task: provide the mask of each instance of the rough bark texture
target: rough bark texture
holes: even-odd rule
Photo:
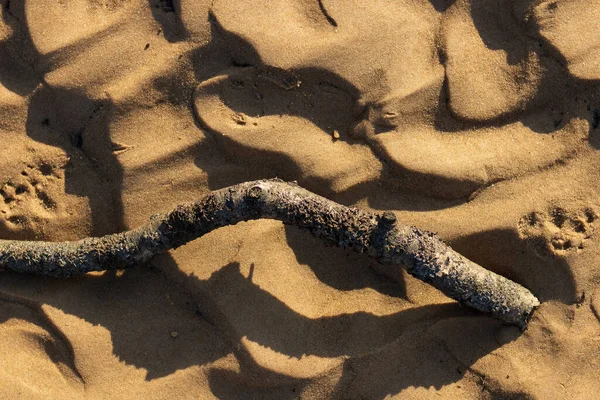
[[[111,269],[129,268],[143,263],[159,253],[175,248],[216,229],[243,221],[265,218],[274,219],[305,229],[331,245],[366,253],[383,264],[402,265],[412,275],[434,286],[448,296],[464,304],[524,329],[533,311],[539,304],[538,299],[523,286],[485,269],[455,252],[432,233],[397,224],[395,215],[389,212],[379,215],[344,206],[310,192],[293,183],[288,183],[278,180],[262,180],[236,185],[210,193],[197,202],[180,206],[168,213],[151,217],[149,223],[132,231],[72,242],[41,242],[0,240],[0,267],[14,271],[59,277],[68,277],[74,274]]]

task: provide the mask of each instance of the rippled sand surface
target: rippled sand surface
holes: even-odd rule
[[[221,229],[135,269],[57,280],[3,273],[0,282],[0,397],[31,399],[183,399],[187,398],[358,399],[595,399],[600,382],[600,0],[384,0],[370,1],[348,0],[0,0],[0,239],[69,240],[121,231],[142,224],[152,215],[237,182],[278,176],[339,202],[374,211],[392,210],[402,222],[435,232],[468,258],[527,287],[543,301],[525,332],[459,306],[430,287],[398,271],[387,270],[361,255],[325,246],[305,232],[266,219]]]

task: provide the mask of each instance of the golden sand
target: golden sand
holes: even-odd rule
[[[132,229],[153,215],[226,186],[251,179],[281,177],[338,202],[374,211],[391,210],[405,223],[436,232],[451,246],[474,261],[529,288],[543,302],[525,332],[459,306],[429,286],[407,275],[396,275],[363,256],[325,246],[305,232],[266,219],[221,229],[136,269],[58,280],[4,273],[0,282],[0,398],[36,399],[336,398],[347,399],[595,399],[600,389],[600,147],[600,0],[375,0],[60,0],[0,0],[0,239],[69,240]]]

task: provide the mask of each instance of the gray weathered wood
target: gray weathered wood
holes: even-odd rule
[[[399,224],[394,214],[389,211],[380,215],[341,205],[304,189],[295,184],[276,180],[261,180],[236,185],[212,192],[196,202],[180,206],[165,214],[153,216],[147,224],[137,229],[121,233],[71,242],[45,242],[0,240],[0,267],[14,271],[59,277],[65,277],[85,272],[127,268],[142,264],[158,254],[182,245],[216,229],[243,221],[265,218],[274,219],[305,229],[328,244],[365,253],[382,263],[393,267],[401,265],[412,275],[432,285],[447,295],[463,304],[525,329],[529,318],[540,302],[532,293],[521,285],[485,269],[457,253],[439,239],[435,234]]]

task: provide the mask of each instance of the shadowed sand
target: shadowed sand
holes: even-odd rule
[[[274,0],[267,3],[238,0],[0,0],[0,239],[71,240],[134,228],[153,215],[222,187],[252,179],[281,177],[339,202],[373,211],[392,210],[402,222],[433,231],[470,259],[529,288],[543,302],[525,333],[463,308],[408,275],[387,277],[391,272],[360,255],[325,246],[307,234],[273,221],[252,222],[221,229],[134,270],[91,275],[63,281],[4,273],[0,282],[1,398],[274,398],[433,398],[595,398],[600,377],[597,362],[600,351],[600,252],[597,226],[600,215],[600,17],[600,1],[468,0],[392,1]]]

